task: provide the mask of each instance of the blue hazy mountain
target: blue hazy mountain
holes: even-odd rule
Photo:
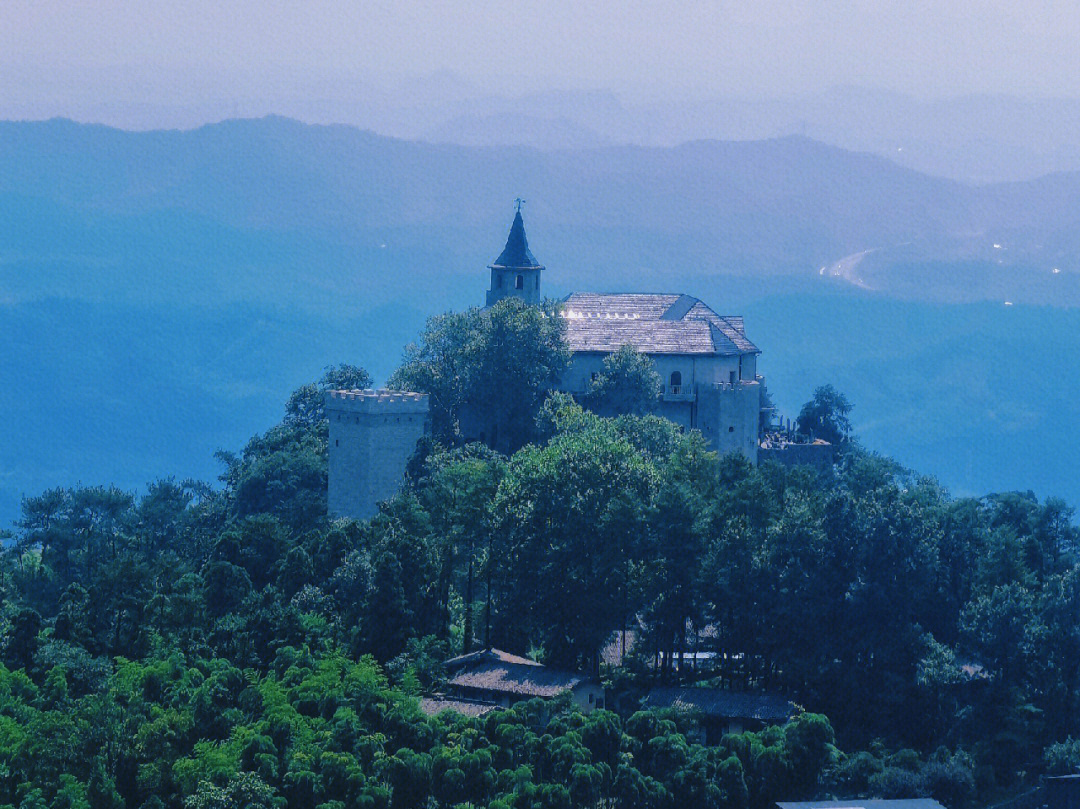
[[[1080,413],[1080,176],[1056,175],[1029,182],[976,187],[922,175],[877,157],[848,152],[797,137],[757,142],[699,142],[669,149],[618,146],[543,152],[523,147],[462,147],[393,140],[343,126],[317,127],[273,118],[222,123],[191,131],[127,132],[66,121],[0,124],[0,526],[14,518],[19,495],[59,484],[109,482],[133,489],[166,474],[211,478],[218,472],[213,450],[239,448],[247,437],[277,421],[289,391],[335,362],[358,362],[385,380],[428,314],[483,302],[487,265],[501,249],[515,196],[523,196],[531,246],[548,269],[544,281],[553,296],[575,289],[687,291],[726,311],[745,313],[777,403],[792,416],[815,385],[833,381],[856,403],[855,424],[867,443],[964,492],[1023,487],[1080,500],[1072,469],[1080,438],[1072,427]]]

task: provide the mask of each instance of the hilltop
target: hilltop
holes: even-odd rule
[[[188,131],[130,132],[62,120],[0,123],[0,346],[0,413],[14,428],[0,447],[0,527],[15,519],[19,496],[62,482],[102,480],[136,490],[163,468],[209,480],[221,471],[210,458],[277,420],[286,393],[333,361],[363,363],[383,382],[429,314],[482,303],[486,270],[502,241],[510,200],[524,195],[534,247],[550,267],[544,284],[556,297],[574,289],[684,291],[748,317],[764,351],[762,368],[781,407],[791,413],[816,385],[833,380],[856,402],[856,426],[867,442],[965,493],[1027,487],[1080,502],[1070,472],[1080,439],[1052,427],[1080,420],[1080,355],[1076,343],[1080,277],[1062,257],[1079,255],[1080,175],[1060,174],[1029,182],[977,187],[919,174],[879,157],[847,151],[798,137],[742,142],[699,141],[672,148],[612,147],[541,152],[523,147],[465,147],[396,140],[345,126],[310,126],[282,118],[228,121]],[[861,252],[864,258],[843,264],[852,283],[831,276],[834,264]]]

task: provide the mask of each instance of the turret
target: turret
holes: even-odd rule
[[[429,430],[429,396],[425,394],[380,390],[332,390],[325,394],[325,409],[329,423],[328,464],[328,512],[333,517],[368,519],[377,512],[379,502],[390,499],[400,488],[409,460],[415,452],[417,443]]]
[[[490,306],[504,298],[512,296],[520,298],[528,304],[538,304],[540,300],[540,277],[544,267],[540,265],[529,249],[518,200],[517,211],[504,249],[497,259],[489,266],[491,272],[490,287],[487,292],[486,305]]]

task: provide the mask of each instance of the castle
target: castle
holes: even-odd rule
[[[764,399],[764,379],[756,374],[759,349],[747,338],[742,317],[719,315],[699,299],[683,294],[609,294],[578,292],[565,298],[559,315],[565,319],[565,336],[572,358],[557,388],[580,397],[603,368],[604,358],[628,344],[652,358],[663,382],[658,414],[687,429],[697,429],[720,455],[739,451],[757,463]],[[408,460],[427,427],[428,396],[380,391],[332,391],[327,394],[326,409],[330,421],[328,506],[331,515],[365,518],[375,513],[379,502],[392,496],[399,486]],[[519,204],[504,250],[491,265],[486,306],[514,296],[530,304],[540,304],[543,267],[529,249]]]

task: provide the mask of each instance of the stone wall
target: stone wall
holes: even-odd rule
[[[761,447],[758,452],[758,458],[761,463],[771,461],[790,466],[798,466],[803,465],[812,467],[821,472],[826,471],[834,462],[835,457],[834,446],[826,442],[803,444],[786,444],[770,447]]]
[[[393,496],[401,486],[407,464],[414,452],[418,441],[428,430],[429,401],[427,394],[404,393],[381,390],[330,391],[326,395],[325,406],[329,422],[328,471],[328,510],[331,516],[364,519],[376,514],[378,503]]]
[[[747,381],[733,384],[699,385],[697,391],[697,425],[712,448],[722,456],[735,451],[743,452],[754,464],[758,459],[758,435],[761,400],[761,384]]]

